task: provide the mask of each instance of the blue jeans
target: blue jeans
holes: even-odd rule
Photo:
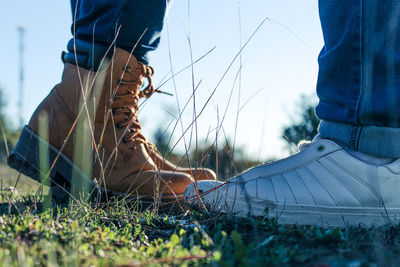
[[[400,0],[320,0],[319,5],[320,16],[323,32],[325,45],[319,56],[319,72],[317,90],[320,101],[316,109],[317,116],[322,119],[319,129],[321,137],[335,140],[352,150],[383,157],[400,158]]]
[[[97,0],[93,1],[87,0],[71,0],[71,4],[73,23],[71,27],[71,31],[74,36],[69,42],[67,46],[69,53],[64,56],[64,60],[71,63],[75,63],[75,53],[77,57],[79,65],[88,68],[96,69],[103,56],[112,44],[127,51],[132,51],[134,56],[143,63],[148,64],[147,53],[157,48],[160,41],[160,34],[162,30],[167,7],[172,0]],[[108,56],[112,56],[112,48]]]
[[[317,91],[320,101],[316,109],[317,116],[322,120],[319,129],[320,137],[331,139],[352,150],[383,157],[400,158],[400,1],[394,0],[319,0],[320,17],[325,44],[318,58],[320,67],[317,87]],[[79,65],[94,69],[109,46],[113,44],[128,51],[133,50],[133,55],[144,63],[148,63],[146,54],[158,47],[165,14],[169,0],[99,0],[95,1],[83,0],[71,0],[73,16],[76,12],[75,29],[75,52],[73,38],[68,45],[69,53],[63,58],[68,62],[75,62],[73,55],[76,51]]]

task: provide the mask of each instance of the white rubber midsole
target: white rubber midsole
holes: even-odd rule
[[[398,224],[400,221],[400,208],[368,207],[339,207],[317,206],[290,204],[278,204],[267,201],[262,201],[255,199],[246,199],[242,197],[237,197],[236,200],[232,200],[221,205],[224,199],[221,200],[220,205],[215,208],[229,212],[233,212],[238,216],[248,216],[246,215],[263,216],[267,215],[270,218],[276,218],[280,224],[292,224],[328,226],[345,226],[349,225],[356,226],[360,225],[367,226],[377,226],[387,224]]]

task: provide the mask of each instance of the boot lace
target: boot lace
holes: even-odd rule
[[[119,107],[112,107],[113,115],[125,115],[125,119],[123,121],[117,122],[115,126],[120,129],[127,127],[126,132],[122,140],[123,143],[127,143],[135,141],[145,143],[146,139],[141,133],[141,126],[137,118],[138,114],[139,102],[140,98],[148,98],[156,91],[153,85],[151,77],[154,73],[154,69],[139,62],[141,69],[141,75],[134,75],[135,79],[130,80],[122,78],[118,80],[118,86],[128,86],[128,90],[122,94],[116,94],[114,98],[117,102],[129,103]],[[147,78],[148,84],[143,90],[139,91],[143,83],[143,78]],[[123,74],[128,73],[128,74],[133,72],[131,68],[128,66],[123,69]]]

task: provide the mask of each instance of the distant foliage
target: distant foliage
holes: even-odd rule
[[[300,116],[293,118],[291,125],[285,127],[282,134],[282,138],[287,142],[290,148],[297,146],[298,143],[303,140],[311,140],[318,133],[317,129],[320,122],[315,113],[315,109],[316,103],[315,96],[310,96],[302,95],[300,101],[297,114]]]
[[[192,146],[188,154],[180,153],[175,150],[171,151],[171,147],[169,141],[170,133],[166,133],[161,129],[156,129],[154,136],[154,140],[156,140],[156,146],[163,156],[172,162],[180,166],[191,167],[193,168],[198,167],[205,167],[214,170],[217,174],[219,180],[225,180],[236,175],[241,172],[255,165],[258,165],[260,162],[247,159],[243,149],[236,147],[234,150],[229,140],[225,140],[225,142],[216,144],[209,144],[202,142],[199,143],[197,151]]]
[[[229,140],[216,144],[209,144],[199,143],[197,152],[192,146],[187,156],[174,150],[171,151],[170,140],[171,133],[165,132],[161,128],[155,131],[154,138],[157,147],[164,157],[176,164],[181,166],[200,167],[206,167],[216,171],[219,180],[225,180],[236,175],[253,166],[260,164],[261,162],[252,160],[247,157],[244,149],[239,147],[233,148]],[[298,143],[303,140],[311,140],[318,133],[317,129],[320,122],[315,113],[316,99],[315,95],[302,95],[298,104],[298,108],[296,112],[296,116],[292,118],[291,123],[283,129],[282,138],[287,142],[289,149],[293,152],[295,147],[297,148]]]
[[[170,133],[166,132],[161,128],[158,128],[153,135],[154,140],[156,140],[156,144],[157,148],[163,156],[167,155],[170,153],[171,149],[169,140],[170,138]]]
[[[19,135],[20,130],[15,130],[10,127],[5,114],[6,102],[2,88],[0,88],[0,163],[4,163],[6,159],[7,155],[7,154],[13,147],[15,145]]]

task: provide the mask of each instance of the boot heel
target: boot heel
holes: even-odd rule
[[[39,165],[39,143],[44,143],[48,148],[48,157],[49,161],[48,166],[52,166],[54,164],[49,176],[54,197],[57,199],[65,199],[70,189],[72,181],[72,177],[81,181],[81,185],[86,183],[92,185],[92,179],[86,175],[66,156],[56,148],[40,137],[26,126],[24,126],[17,144],[8,158],[7,162],[10,167],[27,176],[39,182],[40,182],[41,173]],[[64,192],[65,196],[61,196]]]
[[[15,147],[9,156],[7,160],[8,165],[12,168],[25,175],[35,180],[40,182],[39,168],[38,161],[38,136],[33,133],[30,129],[25,126],[22,131],[19,139]]]

